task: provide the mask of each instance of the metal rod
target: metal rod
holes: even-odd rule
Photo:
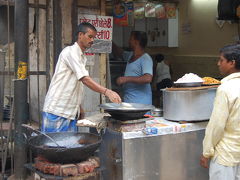
[[[26,170],[23,165],[27,162],[27,152],[26,145],[22,142],[24,142],[22,134],[23,128],[22,130],[21,124],[28,123],[28,111],[27,96],[28,98],[27,89],[27,79],[18,79],[14,81],[14,107],[15,111],[14,116],[15,124],[14,153],[14,172],[15,176],[19,179],[26,179]],[[15,6],[14,25],[15,29],[14,33],[15,43],[15,72],[17,72],[19,63],[20,61],[28,63],[28,19],[29,17],[28,0],[15,0]]]
[[[7,140],[2,152],[4,154],[4,158],[3,161],[4,163],[3,166],[5,172],[5,168],[7,159],[9,144],[10,143],[12,138],[11,139],[12,133],[12,128],[13,116],[12,118],[14,110],[15,109],[11,108],[10,117],[10,121],[9,123],[10,125],[7,136]],[[14,105],[14,101],[13,99],[13,103]]]
[[[37,73],[39,70],[39,56],[40,52],[39,45],[39,22],[40,24],[39,19],[39,0],[35,0],[34,2],[36,9],[35,8],[36,14],[36,31],[37,47]],[[41,124],[40,111],[40,101],[39,86],[40,83],[39,78],[39,74],[37,74],[37,104],[38,120],[39,124]]]
[[[29,104],[28,109],[29,107],[28,111],[29,109],[29,123],[33,122],[32,121],[32,109],[31,104],[32,106],[31,93],[31,77],[32,77],[30,73],[31,67],[30,68],[30,64],[29,62],[28,69],[28,90],[29,98],[28,102]]]
[[[46,5],[38,4],[38,6],[34,5],[36,4],[30,4],[29,2],[28,6],[31,8],[35,8],[46,9],[48,7]]]
[[[78,11],[77,4],[77,0],[73,0],[72,5],[72,10],[71,14],[72,18],[71,16],[72,24],[72,42],[73,44],[76,40],[77,34],[78,18]]]
[[[53,0],[53,42],[54,40],[53,46],[54,64],[54,68],[55,68],[58,58],[59,55],[62,49],[62,35],[61,37],[62,31],[61,32],[62,26],[62,22],[61,11],[60,4],[59,0]]]
[[[10,2],[0,1],[0,5],[8,5],[8,2],[10,6],[15,6],[14,2]],[[46,6],[42,4],[41,5],[40,3],[39,8],[44,9],[46,9]],[[32,8],[35,8],[34,4],[29,3],[28,6]]]
[[[4,139],[3,124],[3,112],[4,96],[4,76],[0,76],[0,139],[1,137],[0,142],[0,147],[2,151],[4,147],[4,141],[3,137]],[[3,161],[4,157],[4,155],[5,154],[1,153],[1,176],[3,180],[4,172],[5,174],[4,159]],[[2,56],[0,53],[0,69],[1,72],[4,68],[4,57],[3,59],[4,55],[5,56],[2,52]],[[2,60],[1,58],[2,58],[3,58]]]
[[[27,102],[26,104],[27,97],[27,93],[26,93],[22,92],[23,89],[27,92],[27,80],[15,80],[14,83],[14,102],[15,100],[14,106],[15,112],[14,116],[15,122],[15,129],[14,148],[14,171],[15,177],[21,177],[21,179],[24,179],[26,175],[26,171],[24,167],[24,165],[27,161],[27,148],[25,144],[24,145],[23,131],[21,125],[21,124],[25,123],[24,124],[28,123],[27,116],[28,112],[27,111]]]
[[[46,8],[47,6],[46,13],[46,89],[48,89],[50,82],[50,23],[48,19],[49,17],[49,0],[46,0]]]
[[[14,2],[12,2],[6,1],[8,2],[4,1],[0,1],[0,5],[7,5],[14,6]]]
[[[10,74],[11,68],[11,60],[10,56],[11,52],[10,43],[10,0],[8,0],[8,74],[9,92],[9,98],[10,116],[10,123],[9,121],[10,126],[8,132],[8,141],[10,141],[11,148],[10,146],[11,153],[10,151],[11,159],[11,173],[13,174],[14,163],[13,162],[13,140],[12,136],[13,118],[13,110],[14,110],[13,106],[14,100],[12,102],[12,92],[13,88],[12,83],[12,78]],[[7,147],[9,147],[9,143],[7,143]],[[6,160],[5,163],[6,165]]]
[[[10,151],[11,149],[10,153],[11,165],[11,174],[14,174],[14,147],[13,136],[13,132],[10,137],[10,143],[11,141],[10,146]],[[12,124],[14,123],[11,122],[13,119],[13,114],[10,114],[10,119],[11,124],[10,129],[12,133],[13,131],[13,125]],[[14,109],[12,107],[11,112],[13,112]],[[14,101],[14,99],[12,105],[13,107]]]
[[[7,35],[8,53],[7,52],[8,61],[8,72],[10,72],[10,64],[11,66],[10,59],[10,8],[10,4],[9,0],[7,2]],[[6,164],[8,153],[7,154],[8,150],[11,130],[11,128],[8,129],[7,140],[5,144],[3,142],[2,151],[2,173],[4,176],[5,172]],[[3,74],[3,98],[2,96],[3,103],[4,105],[4,93],[5,81],[5,77]],[[11,109],[11,88],[9,90],[9,98],[10,98],[9,102],[10,106],[10,110],[11,110],[14,108]],[[11,80],[11,76],[8,76],[8,79],[9,87],[11,87]],[[3,66],[3,70],[5,70],[4,64]],[[9,121],[10,127],[12,122],[10,122]],[[3,108],[2,106],[1,109]],[[6,57],[5,58],[6,60]],[[2,137],[3,139],[3,136]]]
[[[28,75],[47,75],[47,72],[45,71],[37,71],[39,72],[35,71],[30,71],[29,70]],[[15,72],[11,71],[10,72],[6,71],[8,72],[4,71],[2,72],[0,72],[0,75],[7,75],[14,76],[15,74]],[[12,81],[11,78],[10,81]]]

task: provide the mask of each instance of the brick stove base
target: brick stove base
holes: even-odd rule
[[[75,180],[73,179],[88,180],[89,178],[92,180],[99,179],[98,176],[100,176],[99,170],[98,170],[100,166],[99,158],[97,157],[91,157],[89,158],[85,161],[79,163],[71,164],[60,164],[52,163],[41,157],[37,157],[34,164],[28,164],[27,168],[31,170],[33,172],[35,172],[39,175],[34,175],[37,177],[42,177],[46,179],[70,179]],[[34,178],[37,179],[42,179],[40,178]]]
[[[37,172],[33,174],[32,173],[31,180],[98,180],[102,179],[101,177],[101,173],[99,172],[94,172],[80,175],[72,177],[64,177],[48,175],[44,174],[44,175],[38,172]]]

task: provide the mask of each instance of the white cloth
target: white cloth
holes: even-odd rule
[[[240,180],[240,166],[239,164],[235,166],[231,167],[225,166],[217,163],[216,160],[212,160],[210,161],[209,172],[209,180]]]
[[[169,66],[164,63],[164,61],[161,61],[161,62],[157,64],[156,73],[157,79],[156,77],[156,82],[158,83],[162,81],[164,79],[171,79],[170,71]]]
[[[44,106],[42,111],[50,113],[69,119],[75,119],[78,112],[80,112],[80,107],[81,101],[83,94],[83,85],[80,79],[85,76],[89,76],[89,74],[85,67],[87,60],[81,49],[79,45],[75,42],[72,46],[69,46],[63,49],[59,56],[54,75],[52,79],[46,96]]]
[[[233,73],[221,80],[221,85],[218,87],[215,99],[213,111],[206,129],[205,136],[203,143],[203,156],[207,158],[211,158],[216,159],[219,164],[227,166],[235,166],[240,163],[240,73]]]

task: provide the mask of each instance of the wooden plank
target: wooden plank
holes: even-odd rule
[[[14,129],[14,124],[11,125],[9,122],[3,122],[1,125],[1,129],[2,131],[6,131],[10,129],[12,125],[12,129]]]
[[[0,75],[0,121],[1,123],[3,119],[3,115],[4,111],[3,113],[4,101],[4,76],[2,75]],[[3,71],[4,69],[5,57],[5,53],[4,53],[0,51],[0,71]]]
[[[106,54],[101,54],[100,57],[100,84],[105,87],[106,87]],[[104,95],[101,95],[101,103],[105,103],[106,101],[106,99]]]
[[[61,1],[61,5],[62,21],[62,47],[65,47],[69,45],[73,42],[72,39],[72,8],[73,0],[69,0],[67,1]]]
[[[5,5],[7,6],[9,2],[9,7],[10,6],[14,6],[15,4],[13,0],[11,0],[8,2],[9,1],[4,0],[0,0],[0,6]]]
[[[77,3],[78,7],[88,8],[87,9],[89,8],[90,9],[99,9],[100,7],[100,1],[102,0],[77,0]]]
[[[105,54],[101,54],[100,57],[100,84],[105,87],[106,87],[106,63],[107,55]],[[106,12],[105,5],[105,0],[101,0],[101,1],[100,15],[104,15],[103,16],[106,14],[105,10]],[[105,103],[106,101],[106,99],[104,95],[101,95],[101,103]]]

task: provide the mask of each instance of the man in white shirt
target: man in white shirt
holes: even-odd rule
[[[170,69],[168,61],[164,60],[164,56],[161,54],[157,54],[155,60],[156,58],[157,63],[156,74],[155,80],[156,78],[156,86],[158,91],[167,87],[171,87],[172,85],[171,77],[170,73]]]
[[[219,69],[221,74],[227,76],[221,81],[221,85],[218,87],[213,110],[211,117],[206,129],[205,136],[203,143],[203,153],[200,160],[200,163],[203,167],[208,168],[208,161],[210,158],[209,174],[210,180],[240,180],[240,44],[236,45],[232,45],[226,46],[220,50],[220,58],[218,62]]]
[[[85,67],[87,59],[83,52],[92,45],[97,32],[94,26],[89,23],[83,22],[78,27],[78,32],[77,41],[71,46],[64,48],[60,54],[56,67],[55,72],[52,79],[46,96],[44,105],[43,110],[43,114],[42,131],[45,132],[75,131],[77,131],[76,123],[83,113],[83,109],[81,107],[81,101],[83,94],[83,84],[95,91],[102,94],[106,95],[112,102],[119,103],[121,102],[121,99],[117,93],[98,84],[90,77],[88,72]]]

